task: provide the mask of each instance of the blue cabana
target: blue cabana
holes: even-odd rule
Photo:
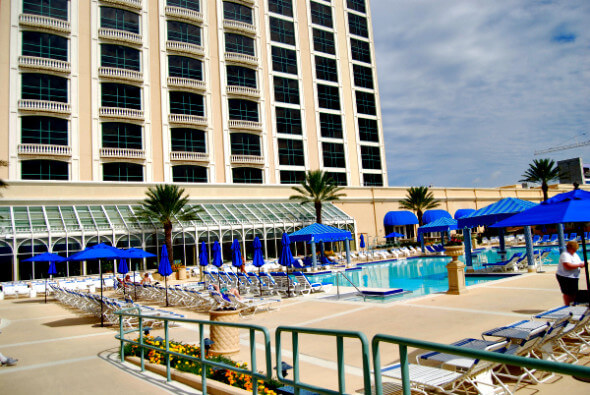
[[[431,210],[426,210],[423,214],[423,215],[422,219],[424,224],[428,224],[441,218],[445,218],[452,219],[452,217],[446,210],[438,209],[433,209]]]
[[[455,220],[457,220],[471,214],[476,211],[475,209],[467,208],[463,209],[459,209],[455,212],[454,217]]]
[[[457,229],[457,220],[450,218],[442,217],[432,222],[422,226],[418,228],[418,234],[420,235],[424,233],[435,232],[446,232]]]
[[[416,215],[410,211],[404,210],[398,211],[391,211],[386,214],[384,218],[384,226],[397,226],[410,225],[419,224],[418,219]]]
[[[301,241],[311,243],[313,264],[315,269],[316,263],[315,242],[326,242],[345,241],[347,259],[347,263],[350,263],[350,256],[349,252],[350,250],[349,241],[353,239],[350,231],[345,230],[317,223],[315,223],[290,234],[288,235],[291,242]]]

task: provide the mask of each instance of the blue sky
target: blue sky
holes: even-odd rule
[[[590,146],[535,156],[534,151],[590,139],[590,0],[543,1],[537,0],[371,0],[371,7],[389,182],[389,186],[406,186],[423,185],[469,187],[491,187],[516,184],[532,160],[547,157],[557,160],[581,156],[590,164]]]

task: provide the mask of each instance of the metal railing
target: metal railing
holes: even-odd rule
[[[359,295],[363,297],[363,301],[366,302],[366,296],[349,278],[342,272],[336,272],[336,279],[335,277],[337,292],[337,299],[340,299],[340,288],[339,277],[341,276],[350,284],[355,288]]]

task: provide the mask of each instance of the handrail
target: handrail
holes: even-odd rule
[[[338,299],[340,298],[339,286],[338,275],[342,275],[342,277],[346,279],[356,290],[363,298],[363,301],[366,301],[366,296],[350,279],[342,272],[336,272],[337,291]]]

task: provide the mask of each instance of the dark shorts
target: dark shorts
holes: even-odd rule
[[[575,297],[578,292],[578,278],[565,277],[558,275],[556,275],[562,294]]]

